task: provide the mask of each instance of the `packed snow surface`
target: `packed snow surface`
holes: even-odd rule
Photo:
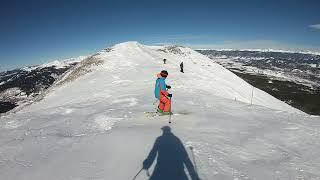
[[[188,48],[181,47],[147,46],[134,42],[126,42],[114,46],[106,51],[102,51],[83,61],[102,62],[104,63],[80,63],[63,77],[64,83],[58,83],[48,90],[42,100],[34,103],[15,113],[0,117],[0,171],[1,179],[30,179],[34,180],[51,179],[102,179],[118,180],[133,179],[149,179],[148,172],[153,177],[157,174],[159,178],[168,179],[168,172],[184,172],[191,180],[190,175],[197,173],[202,180],[224,179],[320,179],[320,118],[316,116],[309,116],[262,91],[253,87],[229,71],[202,55]],[[153,90],[157,72],[163,69],[168,70],[167,84],[172,85],[172,109],[175,114],[171,117],[172,123],[168,123],[169,116],[147,116],[145,112],[155,111]],[[138,174],[145,159],[154,164],[147,171],[143,170]],[[179,65],[183,60],[185,73],[179,73]],[[80,75],[73,71],[88,68],[86,72]],[[170,126],[171,134],[160,129],[165,126]],[[163,58],[167,58],[167,64],[163,64]],[[175,176],[170,179],[180,179]]]

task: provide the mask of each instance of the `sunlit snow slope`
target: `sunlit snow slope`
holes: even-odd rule
[[[137,99],[129,98],[131,103],[138,101],[144,101],[147,99],[154,99],[152,93],[157,73],[164,69],[168,70],[169,74],[168,83],[174,87],[172,91],[175,99],[184,96],[196,99],[198,95],[217,96],[251,104],[252,91],[253,89],[253,104],[259,105],[278,110],[301,113],[300,111],[262,91],[253,87],[240,78],[221,66],[213,62],[208,58],[188,48],[178,47],[166,47],[146,46],[133,41],[116,45],[108,51],[103,51],[94,56],[92,59],[103,60],[103,64],[93,68],[93,72],[85,76],[81,77],[76,81],[68,84],[64,87],[58,88],[47,97],[44,103],[50,106],[63,105],[67,103],[76,101],[80,102],[90,100],[102,99],[101,97],[111,96],[111,100],[119,95],[127,95],[131,93],[143,95],[144,99]],[[185,74],[179,73],[179,65],[182,60],[184,64]],[[167,64],[163,65],[163,58],[167,58]],[[63,91],[63,93],[58,92]]]
[[[320,178],[320,140],[320,117],[311,117],[258,89],[253,89],[253,105],[250,105],[253,87],[221,66],[202,55],[188,48],[171,46],[147,46],[134,42],[125,42],[106,49],[84,60],[68,72],[46,92],[43,98],[15,113],[0,118],[0,179],[102,179],[119,180],[132,179],[142,167],[142,162],[146,159],[158,136],[162,134],[161,127],[170,125],[172,132],[183,144],[188,156],[200,178],[209,180],[214,179],[315,179]],[[155,110],[153,91],[156,75],[163,68],[170,73],[166,83],[172,85],[173,100],[173,109],[172,124],[168,123],[168,116],[149,117],[143,112]],[[165,151],[160,156],[168,159],[164,165],[172,170],[179,167],[169,160],[180,155],[174,151]],[[136,179],[148,179],[147,173],[143,170]],[[160,145],[159,148],[177,149],[176,144],[170,144],[174,147]],[[179,72],[179,65],[183,60],[185,73]],[[156,159],[149,171],[152,176],[154,167],[158,165]],[[163,64],[163,58],[167,58],[167,64]],[[164,178],[167,172],[161,172]],[[190,169],[185,168],[187,175]],[[171,139],[164,138],[165,142]]]

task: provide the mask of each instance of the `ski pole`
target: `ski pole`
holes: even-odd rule
[[[170,112],[169,119],[169,123],[171,123],[171,119],[172,111],[171,112],[172,100],[171,102],[172,97],[169,97],[170,101],[170,109],[169,114]]]
[[[197,164],[196,166],[195,155],[194,154],[193,147],[191,146],[189,147],[192,153],[192,157],[195,169],[195,170],[198,175]]]
[[[137,179],[136,178],[140,173],[143,169],[144,168],[141,168],[138,173],[134,176],[133,180]]]

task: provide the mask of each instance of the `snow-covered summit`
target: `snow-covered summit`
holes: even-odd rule
[[[126,94],[139,87],[145,87],[138,93],[149,94],[148,98],[153,99],[152,94],[152,90],[155,78],[155,74],[164,69],[168,70],[169,74],[168,83],[172,84],[174,96],[187,96],[195,98],[201,94],[208,96],[216,96],[246,103],[251,104],[252,97],[252,104],[259,105],[283,111],[296,112],[300,111],[273,97],[265,92],[253,87],[249,84],[228,70],[201,54],[189,48],[178,46],[149,46],[143,45],[137,42],[126,42],[115,45],[106,51],[102,51],[80,63],[78,66],[85,66],[89,65],[84,61],[92,61],[93,60],[103,62],[98,66],[89,67],[91,72],[71,83],[66,87],[57,87],[63,91],[68,88],[72,93],[67,98],[74,99],[79,99],[77,94],[81,93],[81,97],[86,96],[89,100],[93,94],[85,92],[91,89],[95,92],[105,91],[107,89],[114,89],[117,85],[122,84],[128,86]],[[180,62],[184,62],[185,70],[184,74],[180,73],[179,68]],[[163,58],[167,59],[167,64],[163,64]],[[67,76],[75,76],[71,71]],[[90,88],[87,87],[90,82]],[[60,99],[66,99],[65,97]],[[73,92],[80,91],[77,93]]]
[[[129,80],[133,82],[133,84],[138,84],[141,82],[148,82],[151,86],[154,82],[154,74],[158,72],[162,69],[168,70],[170,74],[168,80],[173,86],[174,95],[187,94],[195,91],[204,92],[211,96],[212,95],[247,103],[251,103],[251,96],[252,98],[252,103],[274,109],[293,112],[300,112],[283,102],[280,101],[268,94],[258,89],[254,88],[249,84],[229,71],[200,53],[196,52],[189,48],[178,46],[149,46],[143,45],[137,42],[125,42],[113,46],[110,51],[105,52],[95,56],[95,58],[105,60],[103,65],[104,71],[111,72],[115,71],[114,75],[120,74],[122,75],[127,75]],[[183,60],[185,68],[185,74],[179,73],[179,65]],[[168,61],[166,65],[163,64],[164,57]],[[153,88],[150,86],[149,92]]]

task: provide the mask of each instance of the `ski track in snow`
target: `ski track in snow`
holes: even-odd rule
[[[157,137],[162,135],[161,127],[168,125],[168,116],[147,117],[144,112],[155,111],[153,92],[155,76],[161,69],[168,69],[169,73],[167,83],[172,85],[173,101],[173,112],[188,112],[187,115],[173,115],[170,126],[174,135],[182,141],[190,159],[202,180],[220,179],[224,180],[257,179],[320,179],[320,119],[316,116],[309,116],[295,109],[259,90],[255,90],[253,105],[249,105],[252,87],[209,59],[187,48],[180,48],[182,55],[167,52],[166,48],[158,46],[149,47],[133,42],[115,45],[110,52],[104,52],[94,57],[105,61],[103,65],[91,67],[91,71],[72,82],[53,88],[43,100],[26,107],[15,114],[10,114],[0,118],[0,169],[1,179],[97,179],[108,179],[117,180],[132,179],[142,166],[142,162],[146,159]],[[180,73],[178,64],[184,60],[185,74]],[[149,179],[143,171],[137,176],[137,180]],[[152,173],[157,162],[155,161],[148,172]],[[161,62],[164,57],[168,60],[166,66]]]

